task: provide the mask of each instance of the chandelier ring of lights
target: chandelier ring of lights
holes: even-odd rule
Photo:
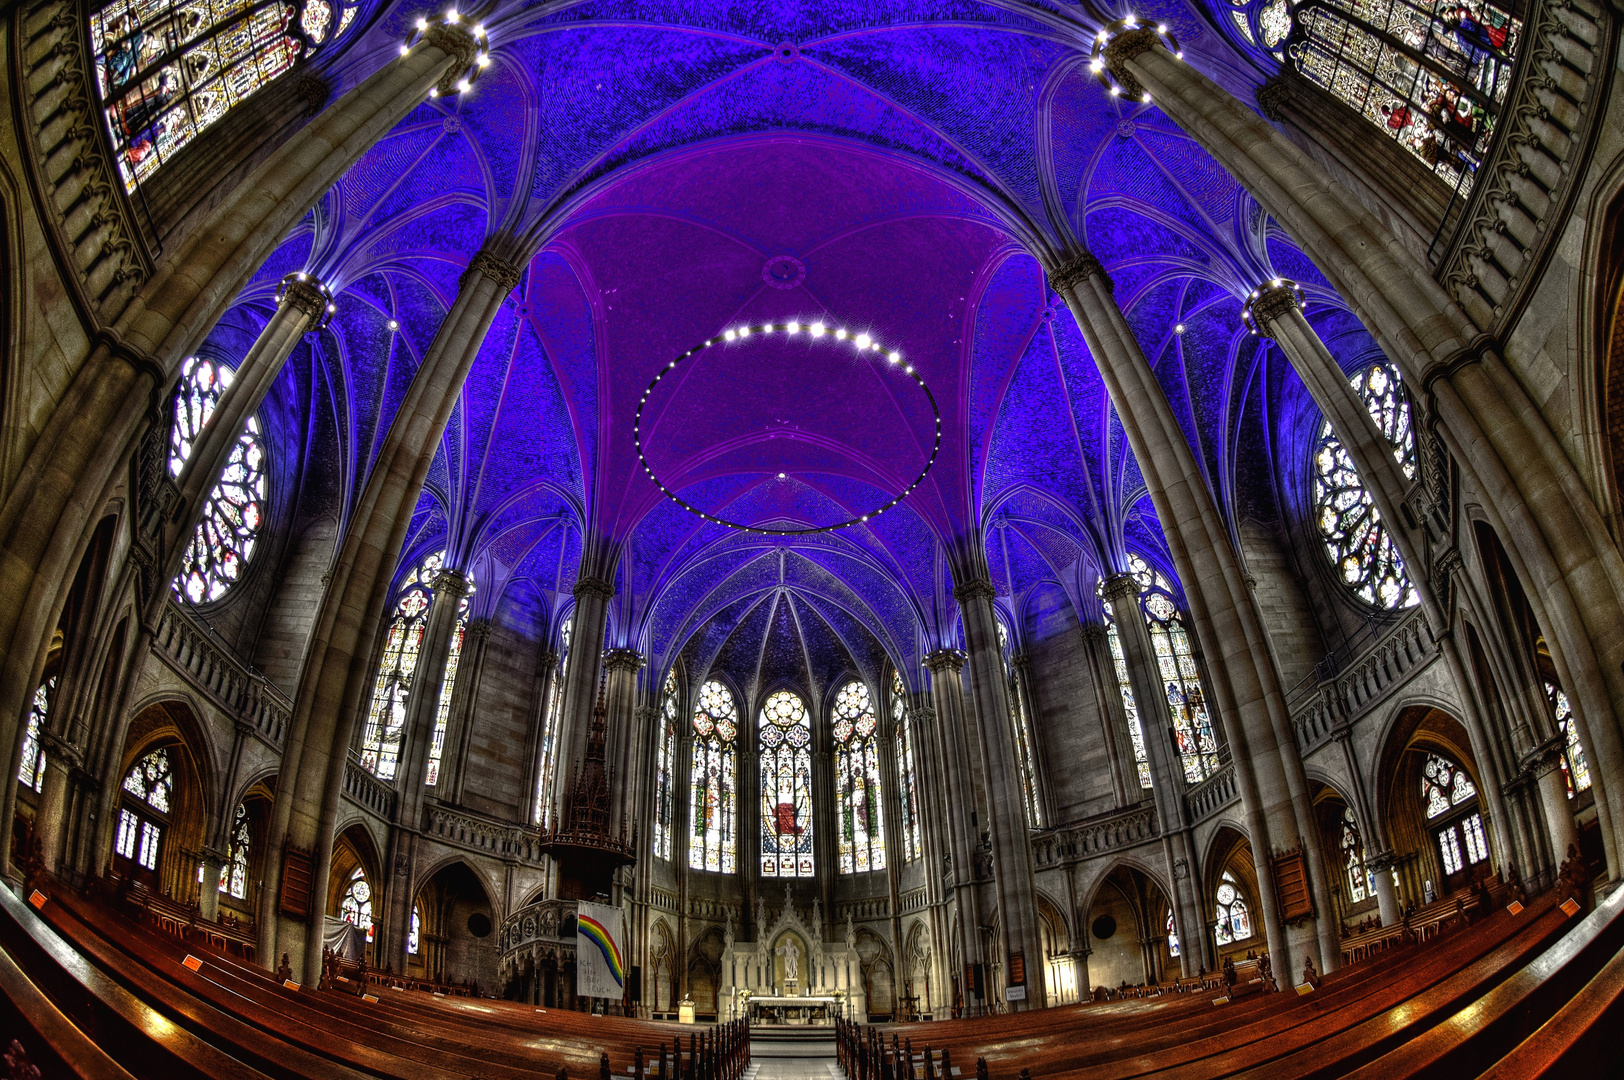
[[[842,327],[831,328],[820,322],[788,322],[745,325],[730,329],[683,352],[658,371],[645,389],[638,403],[634,420],[634,438],[640,465],[660,491],[682,508],[708,522],[744,532],[764,535],[797,536],[831,532],[863,524],[897,505],[917,488],[931,470],[939,454],[943,437],[940,411],[933,393],[914,365],[905,362],[897,351],[886,349],[867,332],[854,333]],[[902,491],[873,511],[834,524],[799,528],[777,528],[749,525],[709,513],[689,503],[661,480],[645,456],[641,430],[644,409],[659,383],[682,364],[699,356],[709,349],[747,340],[756,335],[804,336],[810,341],[849,345],[860,354],[867,354],[883,370],[894,370],[914,381],[929,403],[933,416],[934,438],[930,453],[922,468]]]

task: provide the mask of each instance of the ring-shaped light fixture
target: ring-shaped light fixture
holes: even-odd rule
[[[480,75],[491,63],[489,38],[483,22],[472,21],[453,5],[440,15],[419,16],[399,48],[400,56],[406,56],[423,39],[430,26],[435,23],[459,27],[472,35],[476,46],[468,67],[458,78],[455,71],[448,72],[439,83],[429,89],[428,94],[430,98],[469,91]]]
[[[660,491],[682,508],[708,522],[748,533],[781,536],[796,536],[831,532],[863,524],[897,505],[921,483],[934,465],[942,444],[942,426],[939,408],[932,392],[916,368],[904,360],[898,351],[886,349],[867,332],[854,332],[842,327],[830,327],[821,321],[803,322],[797,320],[777,323],[750,324],[732,328],[683,352],[660,369],[645,389],[638,403],[634,421],[634,439],[640,464]],[[804,336],[815,343],[827,342],[837,346],[847,346],[875,361],[877,365],[912,379],[923,393],[933,412],[934,441],[928,458],[921,470],[901,492],[874,511],[830,525],[800,528],[776,528],[748,525],[706,512],[686,501],[660,479],[645,456],[641,433],[641,424],[645,407],[658,384],[682,364],[712,348],[750,339],[754,335]]]
[[[1130,99],[1134,96],[1131,91],[1124,95],[1124,87],[1110,70],[1104,56],[1105,49],[1119,34],[1144,29],[1153,29],[1169,52],[1180,61],[1183,57],[1181,46],[1165,22],[1150,23],[1141,21],[1134,15],[1130,14],[1109,24],[1099,31],[1091,44],[1090,69],[1102,86],[1106,87],[1112,96],[1126,96]],[[1150,94],[1141,90],[1139,100],[1148,103],[1151,99]]]

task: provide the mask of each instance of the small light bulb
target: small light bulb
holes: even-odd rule
[[[736,331],[729,329],[724,332],[724,339],[730,341],[735,340],[736,336]]]
[[[855,340],[856,347],[860,349],[867,349],[872,339],[866,334],[859,334]]]
[[[467,79],[461,79],[457,84],[457,89],[461,92],[468,92],[470,85]]]
[[[1151,101],[1151,95],[1147,92],[1143,94],[1142,99],[1143,102],[1148,103]]]
[[[447,10],[446,17],[449,22],[454,24],[458,22],[460,18],[459,12],[454,8]]]
[[[490,59],[488,55],[480,55],[476,61],[477,66],[482,69],[488,67],[490,62]]]
[[[836,331],[836,338],[843,341],[847,335],[845,328],[838,328]]]
[[[816,322],[810,328],[811,335],[815,337],[821,337],[825,332],[825,326],[820,322]]]
[[[1182,322],[1175,325],[1174,332],[1177,334],[1181,334],[1185,332],[1185,326]]]
[[[786,474],[782,472],[776,475],[778,479],[782,480],[786,478]]]
[[[800,328],[798,321],[793,321],[787,324],[787,332],[791,334],[795,334],[799,332]]]
[[[475,26],[474,31],[475,35],[479,37],[485,36],[486,30],[482,22]]]
[[[1158,32],[1163,34],[1167,33],[1168,29],[1167,25],[1164,23],[1159,23],[1158,26]]]
[[[888,358],[891,363],[896,363],[901,360],[900,353],[893,351],[889,354]]]
[[[409,46],[403,43],[400,47],[400,55],[405,56],[409,54],[410,50]]]
[[[437,87],[431,87],[428,93],[431,98],[438,96],[438,91]]]
[[[912,365],[905,365],[905,371],[910,374],[914,374],[914,369]]]
[[[428,25],[426,18],[420,17],[417,20],[416,25],[419,30],[426,30]]]
[[[749,326],[745,326],[740,328],[738,332],[740,338],[744,338],[748,337],[751,331]]]
[[[762,328],[762,332],[767,333],[773,332],[773,325],[769,323],[770,324],[765,324]]]
[[[392,331],[398,330],[399,326],[398,322],[392,318],[387,324],[388,328]]]
[[[1120,95],[1120,88],[1116,86],[1112,86],[1110,89],[1110,94],[1114,97]]]

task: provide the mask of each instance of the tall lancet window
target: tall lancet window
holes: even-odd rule
[[[1393,610],[1415,606],[1419,601],[1390,533],[1352,459],[1326,419],[1321,422],[1313,462],[1313,491],[1317,524],[1327,551],[1343,582],[1365,602],[1382,609]],[[1375,364],[1356,373],[1350,381],[1392,447],[1394,456],[1409,480],[1416,474],[1416,447],[1410,424],[1410,411],[1397,370],[1386,364]]]
[[[1170,582],[1138,555],[1129,554],[1130,570],[1141,586],[1141,602],[1150,632],[1154,651],[1186,780],[1193,784],[1205,779],[1218,767],[1217,742],[1189,636],[1174,599]]]
[[[407,704],[414,678],[432,596],[429,583],[442,567],[443,551],[426,556],[404,579],[389,623],[383,651],[378,665],[373,696],[361,743],[361,764],[381,779],[392,780],[396,772],[407,711]]]
[[[295,61],[344,31],[355,12],[353,5],[340,8],[336,0],[228,0],[207,4],[170,0],[113,0],[90,15],[90,36],[100,97],[122,180],[130,191],[230,109],[293,67]],[[332,27],[339,10],[337,33]]]
[[[894,672],[891,684],[891,710],[896,741],[897,769],[901,789],[900,802],[902,817],[902,842],[905,861],[912,861],[922,855],[919,806],[916,782],[914,750],[915,734],[912,728],[912,717],[907,707],[906,692],[899,674]]]
[[[543,829],[551,826],[553,781],[556,770],[557,747],[566,663],[570,648],[573,620],[573,612],[560,627],[559,636],[560,649],[543,720],[543,728],[540,740],[540,759],[537,771],[537,788],[535,798],[534,821]]]
[[[44,680],[35,690],[25,729],[19,773],[19,782],[26,788],[38,792],[42,791],[46,766],[43,733],[54,699],[58,676],[54,674]]]
[[[859,873],[886,868],[886,862],[882,807],[883,803],[878,726],[867,686],[855,680],[842,687],[835,698],[833,731],[836,781],[839,870],[843,873]]]
[[[789,691],[778,691],[769,696],[758,717],[758,741],[761,793],[761,873],[769,877],[810,877],[814,874],[811,732],[807,709],[799,696]]]
[[[1546,694],[1556,719],[1563,746],[1562,768],[1569,798],[1591,787],[1591,779],[1583,749],[1579,739],[1571,705],[1565,693],[1548,680],[1545,684]]]
[[[429,757],[425,774],[425,786],[437,786],[460,659],[469,623],[470,601],[475,589],[474,577],[471,573],[466,575],[467,584],[465,594],[459,601],[457,621],[451,639],[444,668],[442,685],[437,705]]]
[[[1036,828],[1043,824],[1039,796],[1035,743],[1021,683],[1009,659],[1009,641],[1006,629],[1001,621],[996,623],[1000,652],[1004,660],[1011,727],[1017,766],[1022,787],[1023,800],[1029,825]]]
[[[1150,790],[1152,782],[1139,714],[1114,614],[1109,603],[1104,603],[1104,609],[1108,644],[1127,722],[1139,782],[1142,789]],[[1103,595],[1103,579],[1096,590]]]
[[[266,494],[266,454],[257,418],[250,415],[231,450],[218,481],[205,500],[202,516],[187,548],[182,568],[171,587],[195,605],[219,600],[241,578],[254,551],[263,522]],[[183,362],[182,378],[176,393],[174,418],[170,440],[169,468],[172,476],[178,477],[232,377],[232,370],[202,358],[190,357]]]
[[[692,828],[689,852],[689,867],[733,875],[736,871],[736,825],[737,821],[736,766],[737,708],[732,694],[721,682],[711,680],[701,687],[692,721],[693,739],[690,809]]]
[[[656,781],[654,802],[653,853],[658,859],[671,860],[673,853],[675,744],[680,705],[675,670],[669,672],[663,686],[658,721],[660,726],[656,757]]]

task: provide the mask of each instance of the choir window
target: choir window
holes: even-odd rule
[[[807,709],[798,694],[780,690],[769,696],[758,718],[758,747],[760,764],[761,874],[767,877],[810,877],[814,874],[811,730]]]
[[[219,600],[242,578],[259,538],[265,511],[266,487],[266,453],[257,417],[250,416],[233,444],[219,479],[205,500],[202,514],[187,548],[182,567],[173,584],[174,591],[196,605]],[[176,398],[170,442],[169,467],[172,476],[178,477],[226,388],[231,385],[231,370],[200,357],[185,359]]]
[[[886,868],[883,818],[880,809],[883,805],[878,727],[867,686],[852,680],[838,692],[835,703],[833,731],[835,748],[838,844],[839,869],[843,873],[858,873]]]
[[[1563,756],[1561,762],[1567,793],[1570,798],[1590,788],[1591,782],[1589,770],[1574,720],[1571,703],[1563,691],[1550,682],[1545,682],[1545,690],[1561,736]]]
[[[906,703],[905,690],[898,674],[894,672],[891,687],[891,708],[897,748],[897,767],[901,792],[900,800],[903,822],[902,838],[905,861],[911,861],[923,855],[920,833],[919,808],[914,759],[914,734],[911,716]]]
[[[352,873],[340,901],[340,916],[364,931],[367,943],[371,943],[374,936],[372,890],[362,868],[357,867]]]
[[[159,868],[164,837],[168,827],[173,797],[174,779],[170,749],[161,747],[148,752],[131,767],[122,784],[119,817],[115,840],[115,856],[144,871],[155,874]]]
[[[1129,554],[1130,571],[1141,586],[1141,603],[1150,633],[1155,658],[1164,687],[1175,739],[1187,783],[1198,783],[1211,775],[1218,765],[1217,740],[1205,699],[1190,638],[1173,596],[1171,582],[1138,555]]]
[[[227,857],[222,866],[217,890],[237,899],[245,899],[249,868],[249,860],[251,841],[250,819],[245,804],[239,803],[234,812],[233,823],[228,846]]]
[[[655,857],[670,860],[673,854],[674,772],[676,729],[680,708],[678,688],[674,670],[669,672],[663,686],[659,717],[660,733],[656,761],[656,785],[654,805],[653,850]]]
[[[428,786],[436,786],[439,774],[461,654],[466,637],[470,615],[470,598],[475,591],[474,576],[470,573],[465,575],[466,585],[463,597],[459,601],[457,620],[449,645],[437,707],[424,783]]]
[[[735,742],[737,734],[737,711],[732,694],[722,683],[712,680],[701,687],[692,721],[693,739],[690,809],[692,825],[689,858],[690,868],[730,874],[736,873],[736,825],[737,811]]]
[[[557,667],[553,677],[545,714],[540,742],[540,760],[538,764],[534,814],[534,820],[539,827],[546,829],[551,825],[552,798],[560,715],[563,696],[563,686],[572,633],[573,613],[561,625],[559,633],[560,652]]]
[[[432,598],[430,583],[440,570],[444,552],[436,552],[428,556],[406,576],[396,601],[378,666],[372,700],[361,744],[361,764],[381,779],[392,780],[396,772],[407,713],[407,705],[415,675]]]
[[[42,682],[35,690],[26,723],[18,782],[36,793],[42,791],[45,774],[46,756],[44,748],[43,733],[54,697],[57,683],[57,676],[53,674]]]

